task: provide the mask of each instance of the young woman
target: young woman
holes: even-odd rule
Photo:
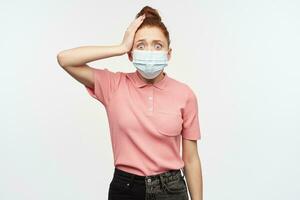
[[[88,93],[104,105],[108,116],[114,160],[114,175],[110,184],[108,196],[109,200],[140,200],[144,199],[175,200],[188,200],[188,190],[192,200],[202,200],[202,178],[200,161],[197,149],[197,142],[200,138],[197,99],[191,88],[187,85],[168,76],[164,69],[171,57],[170,39],[169,34],[157,11],[146,5],[136,16],[135,20],[130,24],[125,33],[122,44],[113,46],[84,46],[62,51],[56,56],[61,67],[73,77],[84,85]],[[90,67],[85,63],[114,56],[119,56],[126,53],[136,69],[136,71],[128,73],[122,72],[113,72],[106,68],[98,69]],[[180,146],[182,138],[182,159],[180,155]]]

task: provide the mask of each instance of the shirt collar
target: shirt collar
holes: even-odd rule
[[[135,86],[140,88],[147,85],[153,85],[153,86],[158,88],[161,89],[165,89],[168,81],[169,79],[169,77],[165,71],[163,71],[164,76],[165,75],[161,81],[160,79],[160,81],[153,84],[149,83],[147,83],[139,77],[137,69],[135,72],[127,73],[127,75],[133,83]]]

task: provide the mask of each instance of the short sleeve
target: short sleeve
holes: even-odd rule
[[[92,68],[93,75],[94,79],[94,89],[90,88],[85,85],[84,86],[90,95],[91,96],[99,101],[105,106],[107,106],[114,92],[118,89],[120,82],[122,72],[113,72],[107,69],[108,68],[100,69]]]
[[[193,140],[197,140],[201,139],[200,127],[199,122],[198,111],[198,107],[197,98],[194,93],[190,88],[187,97],[185,106],[183,110],[183,122],[182,137],[186,139]]]

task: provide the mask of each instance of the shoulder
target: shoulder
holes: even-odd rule
[[[195,98],[196,98],[196,95],[193,88],[189,85],[186,82],[175,79],[171,77],[169,77],[169,82],[172,88],[176,89],[176,91],[180,93],[184,96],[185,96],[186,99]]]

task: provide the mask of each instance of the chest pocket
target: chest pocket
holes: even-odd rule
[[[164,135],[169,136],[176,136],[181,134],[182,126],[182,122],[183,122],[182,118],[180,114],[163,112],[161,111],[157,111],[153,117],[153,121],[156,128],[158,132]]]

